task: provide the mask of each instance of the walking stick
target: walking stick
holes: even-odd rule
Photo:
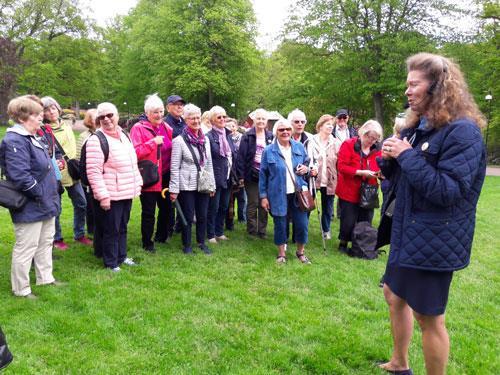
[[[185,217],[181,207],[180,204],[177,199],[173,202],[173,203],[176,209],[180,219],[180,221],[183,226],[187,226],[187,221]],[[161,193],[162,198],[165,199],[169,199],[166,195],[167,191],[168,193],[168,188],[164,188]]]
[[[314,196],[315,204],[318,216],[318,218],[321,234],[323,249],[326,254],[326,247],[325,234],[322,228],[321,217],[320,206],[318,205],[317,198],[317,194],[316,181],[314,180],[312,185],[313,187]]]

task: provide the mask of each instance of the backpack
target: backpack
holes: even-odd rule
[[[352,234],[352,247],[349,254],[350,256],[357,257],[365,259],[372,260],[377,258],[380,252],[376,249],[377,237],[377,229],[371,226],[369,222],[364,221],[362,222],[358,222],[354,227]]]
[[[106,163],[108,159],[109,155],[109,145],[104,133],[100,132],[101,131],[97,131],[87,138],[84,143],[81,150],[81,154],[79,163],[80,165],[80,175],[81,183],[85,186],[90,186],[88,179],[86,167],[86,146],[89,139],[95,134],[98,138],[100,143],[101,149],[104,155],[104,163]]]

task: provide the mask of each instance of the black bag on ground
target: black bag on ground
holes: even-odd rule
[[[0,370],[1,370],[8,366],[12,361],[13,360],[13,356],[10,351],[7,344],[5,336],[0,326]]]
[[[371,226],[369,222],[364,221],[362,222],[358,222],[354,227],[352,234],[352,247],[349,252],[349,256],[357,257],[365,259],[372,260],[377,258],[379,254],[379,250],[376,250],[377,236],[377,229]]]

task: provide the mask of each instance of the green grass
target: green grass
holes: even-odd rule
[[[208,257],[200,253],[190,258],[182,255],[179,235],[170,243],[158,246],[157,255],[145,254],[140,247],[140,204],[135,200],[129,227],[129,255],[141,261],[140,267],[125,268],[118,275],[103,269],[101,261],[93,257],[90,249],[70,240],[71,248],[66,252],[55,251],[54,271],[55,277],[69,283],[63,288],[32,286],[39,299],[34,301],[12,297],[10,290],[10,254],[14,239],[12,225],[7,211],[0,208],[0,324],[6,333],[15,360],[5,372],[15,374],[126,374],[172,373],[179,374],[382,374],[373,365],[374,361],[389,358],[392,343],[387,308],[378,282],[384,270],[387,256],[371,261],[351,259],[336,252],[337,240],[327,241],[327,254],[322,251],[317,214],[311,214],[310,243],[305,250],[313,263],[310,267],[298,263],[290,247],[288,264],[281,266],[275,264],[276,249],[272,243],[272,224],[268,229],[269,239],[264,241],[247,237],[243,226],[237,224],[235,231],[227,233],[231,241],[212,246],[215,255]],[[480,200],[472,262],[468,268],[454,274],[446,320],[452,342],[448,374],[499,374],[499,257],[500,177],[488,177]],[[416,327],[409,360],[416,374],[425,374],[419,332]],[[72,208],[65,193],[62,220],[65,239],[72,239]],[[331,233],[338,234],[338,221],[334,221]]]

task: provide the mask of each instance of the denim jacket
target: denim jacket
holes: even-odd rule
[[[287,212],[286,181],[286,174],[288,173],[284,158],[279,149],[276,141],[265,148],[262,158],[259,179],[259,194],[260,198],[267,198],[269,202],[271,215],[276,216],[286,216]],[[300,176],[294,173],[298,164],[309,165],[309,159],[303,145],[299,142],[290,139],[292,151],[292,161],[293,171],[296,187],[303,188],[308,186],[304,176]]]

